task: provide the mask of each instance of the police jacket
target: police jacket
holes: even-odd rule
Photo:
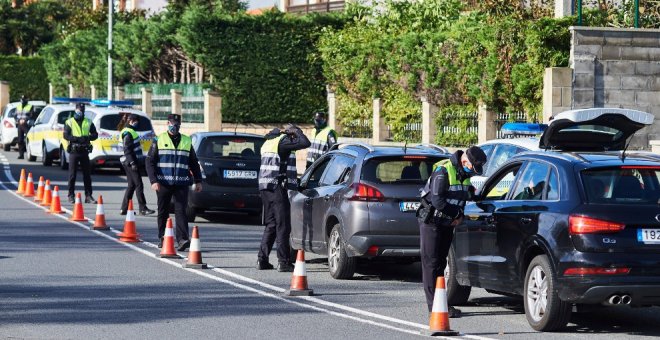
[[[154,139],[145,161],[145,167],[151,184],[158,183],[171,186],[186,186],[195,183],[202,183],[202,178],[201,171],[197,156],[190,140],[190,137],[179,133],[175,135],[171,135],[166,131]]]
[[[472,200],[474,189],[470,182],[470,175],[466,174],[460,162],[463,152],[459,150],[452,155],[448,160],[441,161],[436,164],[423,192],[423,198],[427,200],[436,210],[436,216],[442,216],[453,220],[463,216],[463,209],[467,200]]]
[[[95,140],[98,138],[98,134],[94,124],[88,118],[84,118],[79,121],[72,117],[67,120],[64,125],[63,135],[64,139],[68,141],[75,146],[85,146],[90,145],[90,142]]]
[[[137,164],[141,161],[143,157],[143,153],[142,148],[140,142],[140,138],[137,132],[133,128],[129,127],[126,127],[121,130],[122,141],[123,143],[123,149],[124,155],[120,158],[121,162],[129,165],[133,164]]]
[[[284,178],[287,178],[287,189],[294,190],[297,188],[297,173],[295,151],[309,147],[312,144],[299,128],[295,127],[291,135],[284,134],[278,129],[274,129],[265,135],[266,141],[262,147],[261,154],[261,163],[259,175],[259,190],[273,190],[282,182]]]
[[[16,114],[15,118],[16,122],[16,125],[20,125],[20,121],[23,120],[23,124],[26,125],[28,124],[28,121],[34,118],[34,109],[32,105],[27,103],[24,107],[21,103],[16,108]]]
[[[321,129],[315,128],[311,142],[311,146],[308,148],[307,155],[307,163],[312,163],[331,148],[337,141],[337,137],[336,133],[333,129],[328,126]]]

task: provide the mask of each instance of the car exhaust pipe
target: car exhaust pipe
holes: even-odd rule
[[[607,302],[610,305],[617,305],[621,304],[621,300],[622,300],[621,296],[615,294],[611,296],[610,296]]]
[[[631,296],[626,294],[621,296],[621,304],[630,305],[632,301],[632,300]]]

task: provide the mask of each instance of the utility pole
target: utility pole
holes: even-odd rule
[[[108,0],[108,75],[107,92],[107,96],[108,100],[112,100],[113,96],[112,92],[113,88],[113,74],[112,69],[113,71],[112,60],[112,40],[113,22],[113,18],[114,0]]]

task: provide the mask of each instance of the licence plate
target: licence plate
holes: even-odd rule
[[[656,244],[660,244],[660,229],[638,229],[637,236],[638,241],[643,243]]]
[[[223,177],[226,179],[256,179],[257,177],[257,171],[239,170],[224,170],[223,173]]]
[[[420,202],[400,202],[400,211],[404,212],[415,211],[419,208]]]

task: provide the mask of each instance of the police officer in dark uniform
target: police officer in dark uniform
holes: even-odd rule
[[[309,147],[311,143],[298,126],[289,124],[284,131],[274,129],[265,135],[266,140],[261,149],[261,163],[259,175],[259,187],[264,209],[264,217],[265,227],[258,254],[257,269],[262,270],[273,269],[273,266],[269,263],[268,258],[274,243],[277,239],[278,272],[293,272],[290,256],[290,242],[289,238],[291,233],[290,206],[287,190],[296,190],[298,183],[295,151]]]
[[[447,262],[447,257],[452,243],[454,228],[462,222],[463,216],[463,210],[467,200],[473,200],[474,188],[469,180],[472,175],[481,175],[487,155],[478,147],[474,146],[465,151],[456,151],[449,159],[440,161],[434,165],[434,169],[421,194],[421,204],[417,214],[420,227],[420,247],[424,290],[429,312],[432,308],[436,282],[437,277],[443,275]],[[449,305],[449,317],[460,317],[460,311]]]
[[[120,159],[127,176],[128,185],[122,202],[120,214],[126,215],[128,206],[128,202],[133,196],[135,192],[138,202],[140,215],[149,215],[156,212],[148,208],[146,204],[146,200],[144,195],[143,188],[142,178],[139,171],[139,165],[144,162],[144,158],[139,134],[136,131],[140,121],[139,115],[135,114],[129,114],[126,118],[126,124],[120,133],[123,142],[124,154]]]
[[[94,124],[89,119],[84,116],[85,106],[83,103],[76,104],[74,116],[65,121],[63,135],[64,139],[68,141],[67,151],[69,154],[69,166],[68,199],[71,204],[75,202],[74,194],[78,163],[83,173],[83,177],[85,194],[85,203],[91,203],[96,204],[97,202],[92,196],[92,192],[91,169],[90,165],[89,154],[92,150],[91,141],[98,139],[98,134]]]
[[[15,118],[17,131],[18,135],[18,148],[19,154],[18,159],[23,159],[26,148],[25,139],[26,135],[30,128],[29,121],[33,119],[34,114],[33,107],[28,101],[28,99],[24,94],[21,98],[20,104],[16,108],[16,114]]]
[[[309,168],[313,162],[329,150],[333,145],[337,143],[337,135],[336,131],[327,125],[326,117],[324,112],[319,111],[314,114],[314,128],[310,146],[307,151],[307,162],[306,167]]]
[[[169,213],[169,207],[173,196],[174,200],[176,231],[179,252],[186,250],[190,245],[188,221],[185,211],[188,201],[189,186],[194,183],[193,191],[198,192],[202,190],[202,179],[200,166],[190,137],[179,132],[181,124],[181,114],[168,114],[168,130],[155,138],[147,156],[145,165],[152,189],[157,192],[158,215],[157,219],[159,243],[158,247],[162,247],[163,238]]]

